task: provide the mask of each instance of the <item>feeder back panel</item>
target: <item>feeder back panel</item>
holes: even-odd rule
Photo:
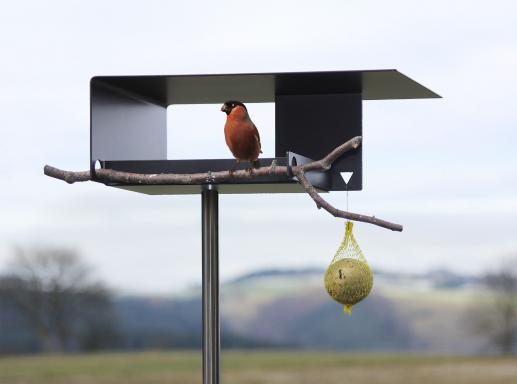
[[[336,147],[336,143],[343,143],[356,136],[362,136],[362,97],[360,93],[348,93],[346,94],[295,95],[277,95],[275,101],[275,153],[277,157],[284,156],[287,151],[298,153],[313,159],[321,159],[329,153]],[[338,171],[333,173],[330,190],[346,190],[347,186],[339,172],[354,172],[348,184],[348,190],[362,190],[362,145],[358,149],[346,153],[334,163],[332,169]]]

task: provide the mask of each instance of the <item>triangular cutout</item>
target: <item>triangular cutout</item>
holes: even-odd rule
[[[346,184],[348,184],[353,174],[353,172],[340,172],[340,174]]]

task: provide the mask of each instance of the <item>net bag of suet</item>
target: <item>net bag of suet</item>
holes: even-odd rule
[[[325,273],[324,280],[325,287],[330,296],[336,301],[344,305],[344,312],[351,315],[352,306],[359,302],[368,296],[373,286],[373,274],[352,232],[353,223],[349,221],[346,224],[345,236]]]

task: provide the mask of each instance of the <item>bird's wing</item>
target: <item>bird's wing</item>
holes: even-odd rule
[[[260,153],[262,153],[261,146],[260,136],[258,130],[253,122],[251,122],[252,127],[253,129],[254,137],[258,144],[260,151]]]

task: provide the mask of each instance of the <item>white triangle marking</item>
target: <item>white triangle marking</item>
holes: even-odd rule
[[[348,184],[353,174],[353,172],[340,172],[340,174],[346,184]]]

